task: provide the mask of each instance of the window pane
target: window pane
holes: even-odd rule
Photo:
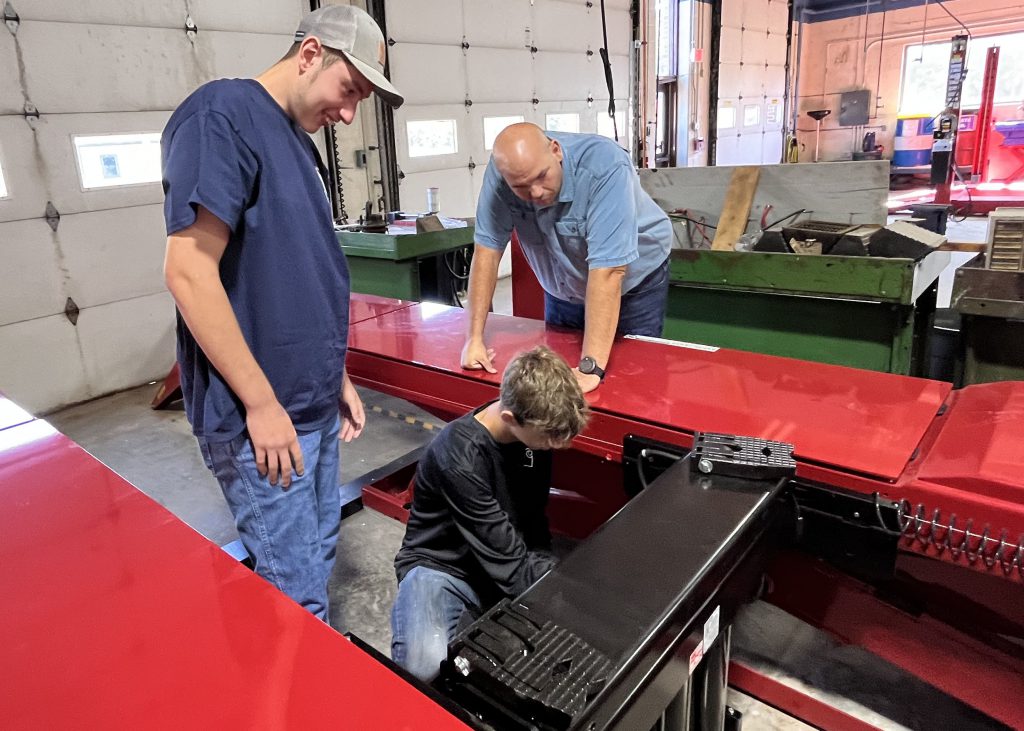
[[[760,106],[756,104],[751,105],[744,105],[744,126],[747,127],[756,126],[760,124]]]
[[[657,0],[656,8],[657,20],[657,76],[662,77],[675,75],[675,70],[672,63],[673,49],[672,7],[674,0]]]
[[[524,117],[520,115],[506,116],[483,117],[485,150],[492,150],[494,141],[498,134],[506,127],[512,124],[520,123],[524,121]]]
[[[977,108],[980,104],[987,48],[999,45],[1000,51],[994,103],[1020,102],[1024,97],[1024,32],[970,40],[968,44],[967,73],[962,92],[961,106],[966,109]],[[902,85],[899,115],[935,115],[942,111],[948,74],[950,42],[941,42],[932,44],[907,46],[904,60]]]
[[[578,133],[580,128],[580,115],[577,113],[555,113],[546,115],[545,124],[546,129],[552,131]]]
[[[436,120],[408,121],[406,125],[407,131],[407,137],[410,157],[420,157],[437,155],[452,154],[457,153],[456,120],[452,119]]]
[[[727,129],[736,127],[736,110],[732,102],[728,101],[719,103],[717,111],[717,129]]]
[[[161,181],[160,132],[89,136],[72,136],[83,190],[157,182]]]

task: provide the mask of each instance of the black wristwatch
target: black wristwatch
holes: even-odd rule
[[[584,374],[596,374],[602,381],[605,375],[605,370],[599,367],[593,357],[589,356],[585,356],[581,358],[578,368],[579,371]]]

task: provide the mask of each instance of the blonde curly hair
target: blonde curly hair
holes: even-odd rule
[[[555,442],[568,442],[584,430],[590,413],[579,384],[571,370],[562,358],[545,346],[538,346],[517,356],[509,362],[503,374],[500,390],[500,400],[503,408],[508,409],[522,426],[532,426]]]

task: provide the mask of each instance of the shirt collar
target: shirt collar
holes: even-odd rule
[[[571,202],[574,198],[575,186],[575,181],[573,173],[573,167],[568,145],[561,139],[557,137],[553,137],[560,145],[562,151],[563,157],[561,164],[562,170],[562,183],[557,200],[561,203]]]

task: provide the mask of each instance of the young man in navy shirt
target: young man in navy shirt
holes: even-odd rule
[[[545,513],[551,478],[550,449],[566,448],[586,424],[588,413],[583,394],[568,365],[549,349],[540,346],[511,360],[503,375],[499,399],[451,422],[430,444],[416,471],[413,501],[406,534],[395,560],[399,588],[392,612],[392,659],[425,682],[435,677],[464,612],[477,615],[504,596],[516,597],[552,567],[551,538]]]
[[[303,17],[287,56],[254,79],[226,79],[208,83],[189,96],[173,114],[162,136],[163,178],[167,243],[164,275],[177,306],[178,359],[186,411],[206,463],[218,479],[257,572],[318,617],[328,619],[327,583],[334,561],[340,517],[338,440],[358,437],[365,423],[362,404],[344,369],[348,329],[349,271],[334,234],[332,211],[324,180],[325,170],[309,134],[329,124],[352,123],[359,102],[374,92],[396,107],[403,99],[383,74],[386,47],[381,31],[367,13],[352,6],[327,6]]]

